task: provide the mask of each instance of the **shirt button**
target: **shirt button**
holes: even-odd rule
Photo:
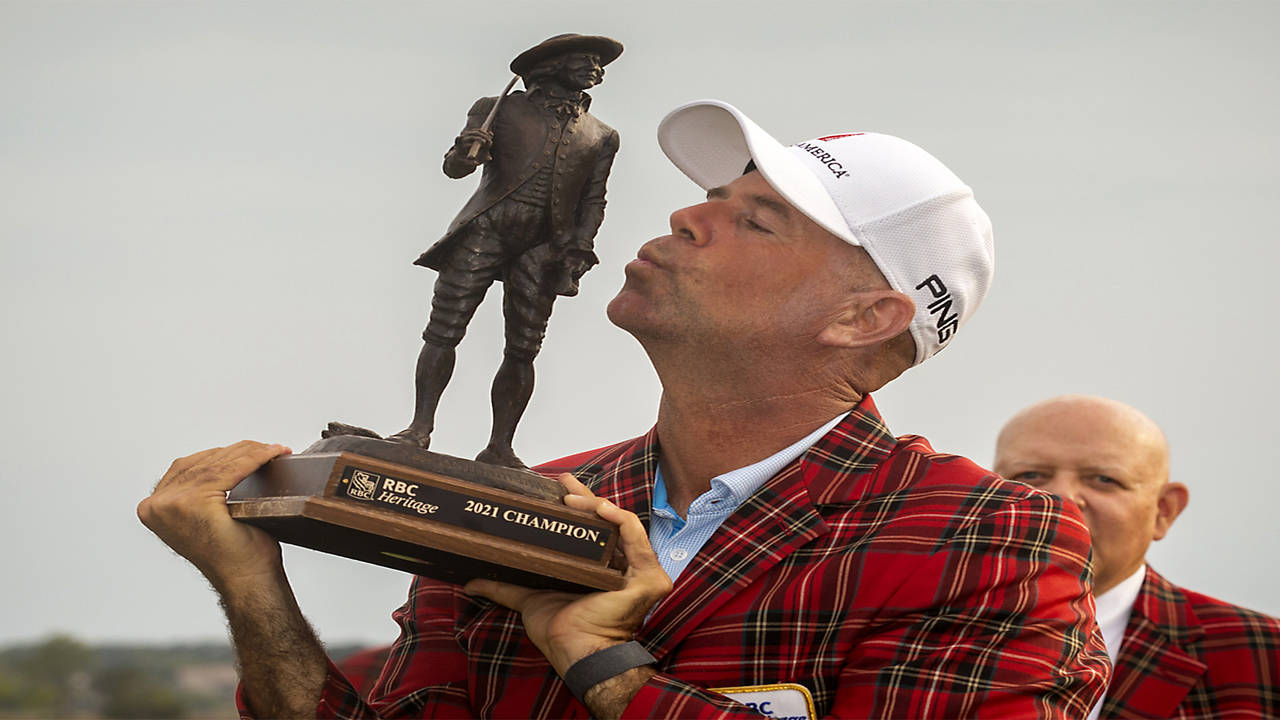
[[[676,561],[682,561],[688,557],[688,552],[683,549],[672,549],[669,554],[669,558]]]

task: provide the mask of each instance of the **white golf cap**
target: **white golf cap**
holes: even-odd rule
[[[990,286],[995,265],[991,221],[975,201],[972,190],[936,158],[910,142],[889,135],[855,132],[828,135],[787,147],[781,144],[732,105],[717,100],[703,100],[681,106],[667,115],[658,127],[658,141],[664,152],[681,171],[705,190],[726,185],[743,174],[750,161],[788,202],[825,229],[867,252],[893,289],[910,296],[915,304],[915,315],[910,326],[918,364],[940,351],[974,312]]]

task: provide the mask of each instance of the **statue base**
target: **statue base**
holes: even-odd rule
[[[584,592],[621,589],[625,562],[617,548],[618,528],[597,516],[569,508],[561,502],[565,492],[559,483],[532,472],[487,465],[387,441],[351,435],[323,439],[304,452],[274,459],[244,480],[227,497],[232,517],[264,529],[279,541],[462,585],[474,578],[486,578],[536,588]]]

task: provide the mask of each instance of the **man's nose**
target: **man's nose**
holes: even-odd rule
[[[1086,501],[1081,491],[1082,487],[1078,479],[1065,473],[1056,473],[1048,482],[1039,486],[1040,488],[1072,502],[1083,510],[1086,506]]]
[[[712,236],[709,213],[714,212],[708,201],[676,210],[671,215],[669,220],[672,235],[699,247],[704,246],[710,242]]]

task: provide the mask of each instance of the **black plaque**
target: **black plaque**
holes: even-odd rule
[[[453,478],[419,467],[412,467],[350,452],[310,452],[275,459],[236,487],[227,499],[232,516],[265,529],[281,541],[459,584],[479,576],[532,587],[577,591],[612,590],[622,587],[622,561],[616,550],[617,528],[597,516],[569,508],[553,497],[563,493],[555,482],[528,472],[486,466],[482,471],[512,474],[505,481],[539,488],[533,495]],[[414,450],[441,459],[438,464],[448,467],[470,461]]]
[[[613,528],[603,524],[584,524],[564,508],[539,508],[525,501],[518,505],[495,497],[497,493],[478,493],[473,489],[461,491],[407,478],[403,473],[376,473],[352,462],[341,463],[336,496],[368,503],[379,508],[501,537],[511,541],[526,543],[596,561],[602,560],[614,533]]]

